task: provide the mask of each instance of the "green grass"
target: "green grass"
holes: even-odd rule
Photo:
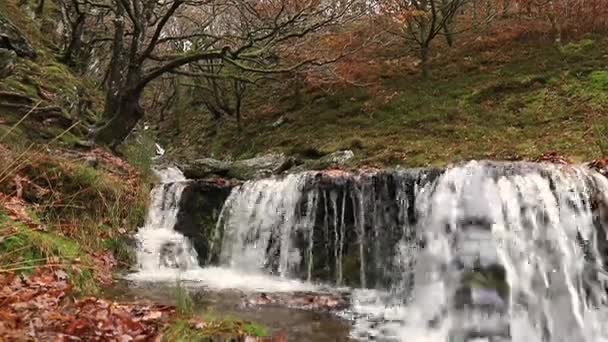
[[[189,118],[190,125],[171,141],[171,153],[180,159],[207,156],[240,158],[270,151],[294,152],[294,145],[300,150],[330,152],[341,149],[353,149],[357,158],[354,164],[397,165],[412,166],[441,165],[462,160],[487,158],[498,159],[533,158],[554,149],[576,161],[590,160],[602,153],[595,142],[599,139],[593,128],[608,123],[608,71],[604,70],[608,62],[608,41],[600,36],[570,43],[564,52],[549,43],[517,42],[494,50],[469,52],[462,50],[435,62],[432,79],[426,81],[415,75],[395,75],[382,81],[379,92],[356,88],[329,95],[307,94],[299,107],[286,113],[290,99],[273,114],[259,115],[256,108],[249,108],[243,133],[237,133],[232,118],[224,120],[215,134],[210,133],[215,126],[204,113],[179,113]],[[273,129],[272,124],[282,114],[289,119],[281,126]],[[465,56],[472,58],[468,68],[458,67]]]
[[[181,281],[178,279],[176,283],[174,295],[176,304],[176,310],[178,314],[183,316],[190,315],[194,312],[194,303],[187,288],[183,286]]]
[[[4,237],[0,242],[0,268],[2,272],[17,272],[30,273],[35,267],[44,265],[50,260],[62,265],[69,271],[69,276],[73,283],[77,293],[86,294],[97,293],[99,289],[93,277],[93,272],[89,269],[93,263],[91,258],[82,250],[77,242],[66,238],[53,231],[43,231],[35,230],[21,223],[11,220],[4,212],[0,211],[0,232]]]
[[[268,336],[268,332],[267,328],[259,324],[247,321],[243,321],[235,317],[218,315],[212,311],[207,310],[196,306],[187,288],[182,284],[181,280],[177,279],[173,294],[178,318],[166,327],[163,335],[164,341],[216,341],[212,338],[224,337],[226,341],[244,334],[251,336]],[[191,323],[193,321],[199,322],[198,326]]]
[[[223,337],[227,341],[234,339],[243,334],[255,337],[261,337],[268,336],[268,329],[255,323],[248,322],[229,319],[203,320],[205,323],[203,328],[196,328],[185,319],[177,319],[167,326],[163,333],[163,341],[171,342],[175,341],[180,342],[201,341],[215,341],[219,338]]]

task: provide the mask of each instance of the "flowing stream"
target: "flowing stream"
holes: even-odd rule
[[[608,249],[604,222],[608,181],[602,176],[581,166],[473,161],[444,169],[403,169],[363,172],[355,174],[339,172],[307,172],[247,182],[235,188],[225,202],[213,234],[208,237],[213,247],[198,255],[186,237],[175,230],[181,193],[189,183],[176,168],[158,171],[162,182],[152,191],[152,203],[146,224],[137,235],[139,270],[127,277],[138,282],[188,280],[210,290],[234,289],[247,292],[349,291],[350,307],[333,314],[351,322],[350,337],[357,340],[425,342],[507,341],[522,342],[608,342],[606,295],[604,258]],[[200,260],[220,260],[214,264],[199,265]]]

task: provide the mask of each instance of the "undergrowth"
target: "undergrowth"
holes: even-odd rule
[[[6,238],[0,239],[0,272],[28,272],[36,267],[50,265],[66,268],[74,285],[80,292],[87,293],[97,292],[94,259],[106,251],[111,251],[120,266],[126,267],[133,263],[134,259],[129,236],[143,223],[149,194],[149,186],[143,168],[137,169],[102,149],[91,149],[83,151],[65,149],[58,138],[69,131],[65,130],[51,140],[44,143],[30,140],[19,134],[21,120],[0,136],[0,210],[4,210],[0,226],[1,234]]]
[[[590,36],[579,40],[573,40],[560,49],[552,41],[535,38],[482,47],[474,42],[463,42],[457,47],[435,58],[432,77],[426,80],[405,71],[387,75],[374,87],[349,87],[330,93],[302,90],[298,99],[281,90],[262,89],[263,94],[280,94],[285,96],[264,97],[272,104],[251,106],[245,110],[244,129],[238,134],[234,121],[229,118],[215,124],[207,114],[186,107],[180,116],[189,122],[175,137],[171,124],[165,128],[166,142],[171,144],[171,153],[175,158],[190,159],[208,156],[219,158],[242,158],[271,151],[294,154],[294,145],[300,151],[318,151],[322,154],[348,148],[355,152],[355,165],[391,166],[395,165],[412,166],[442,165],[469,159],[532,159],[548,151],[557,151],[575,161],[591,160],[599,155],[598,142],[602,142],[597,129],[608,125],[608,73],[606,69],[608,40],[600,36]],[[280,118],[282,125],[273,126]]]

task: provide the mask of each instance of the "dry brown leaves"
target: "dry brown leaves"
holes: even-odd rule
[[[119,157],[101,148],[97,147],[85,152],[80,153],[80,157],[84,159],[95,159],[109,171],[119,176],[130,184],[137,184],[139,174],[136,168],[135,168]]]
[[[534,162],[541,162],[557,164],[564,165],[569,165],[573,163],[570,160],[565,157],[554,151],[553,151],[546,153],[535,159]]]
[[[606,158],[598,159],[594,160],[588,164],[589,167],[596,170],[600,173],[604,175],[608,175],[608,157]]]
[[[274,306],[282,306],[299,309],[317,311],[326,311],[328,312],[342,310],[348,307],[348,300],[343,296],[331,294],[318,294],[298,293],[285,295],[283,294],[276,294],[270,295],[263,293],[245,299],[242,304],[245,307],[252,307],[269,305]]]
[[[35,275],[30,277],[15,275],[0,275],[0,341],[24,341],[31,340],[54,341],[150,341],[159,339],[159,328],[174,312],[173,307],[137,303],[133,304],[122,304],[92,297],[88,297],[75,301],[70,298],[69,294],[72,287],[64,270],[47,268],[37,270]]]
[[[114,267],[116,266],[116,261],[111,251],[105,251],[103,252],[95,252],[92,254],[94,263],[94,275],[96,280],[103,286],[111,285],[113,282],[113,278],[112,276]]]
[[[26,210],[26,204],[24,200],[16,196],[11,196],[4,194],[0,192],[0,207],[11,219],[15,221],[19,221],[31,227],[38,227],[38,223],[37,225]]]

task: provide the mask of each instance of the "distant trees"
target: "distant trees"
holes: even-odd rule
[[[451,46],[453,42],[452,24],[462,8],[469,3],[469,0],[388,0],[383,3],[383,10],[394,22],[397,26],[397,30],[390,31],[400,36],[407,41],[414,43],[417,46],[421,62],[422,75],[427,78],[430,74],[429,60],[431,44],[434,39],[441,34],[445,35],[447,43]]]

